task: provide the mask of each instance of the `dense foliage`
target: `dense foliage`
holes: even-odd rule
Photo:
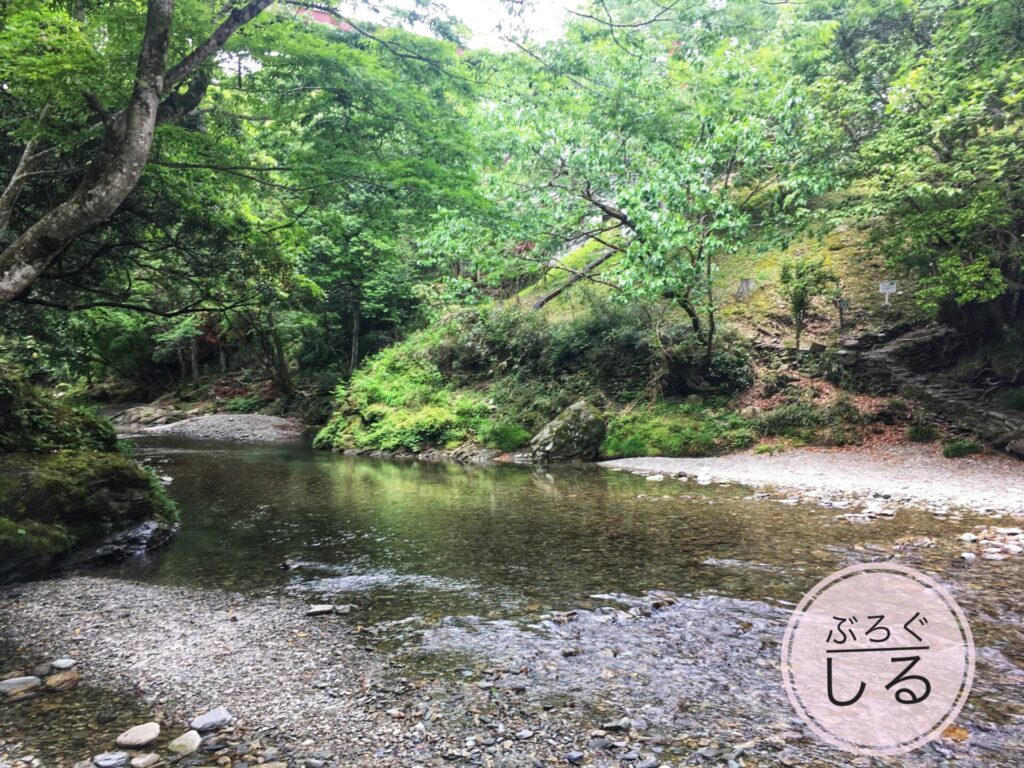
[[[61,244],[44,271],[0,310],[17,361],[38,380],[146,399],[170,390],[236,411],[300,407],[317,420],[339,380],[338,411],[321,439],[334,446],[414,450],[472,439],[510,451],[561,408],[583,394],[617,408],[698,394],[713,399],[751,384],[750,352],[721,311],[736,291],[718,273],[756,277],[745,261],[844,225],[866,233],[864,261],[880,256],[925,313],[955,322],[996,349],[1024,333],[1022,238],[1024,231],[1024,14],[1017,3],[994,0],[812,0],[795,4],[737,0],[665,5],[651,0],[603,0],[570,15],[563,36],[542,45],[516,38],[504,52],[467,49],[462,28],[429,2],[364,23],[327,3],[316,18],[298,2],[181,2],[176,3],[167,61],[188,61],[195,44],[247,9],[257,10],[163,98],[145,169],[124,199],[102,221]],[[117,146],[111,128],[138,91],[137,61],[146,44],[147,2],[0,2],[0,166],[8,177],[0,197],[0,248],[10,250],[58,202],[88,186],[100,158]],[[840,297],[822,253],[789,259],[766,278],[789,303],[789,314],[770,307],[795,333],[835,333],[816,313],[814,296]],[[692,442],[717,450],[744,442],[743,425],[723,422],[722,430]],[[629,442],[616,425],[611,440]],[[866,309],[853,322],[871,323]]]

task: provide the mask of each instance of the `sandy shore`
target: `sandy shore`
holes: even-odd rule
[[[893,501],[909,505],[942,506],[1003,513],[1024,514],[1024,462],[1004,456],[982,456],[947,460],[936,445],[904,445],[878,448],[818,449],[796,449],[773,455],[757,455],[750,452],[719,457],[694,459],[643,457],[600,462],[603,467],[649,474],[686,475],[721,482],[734,482],[759,487],[813,491],[818,495],[839,494],[857,496],[889,495]]]

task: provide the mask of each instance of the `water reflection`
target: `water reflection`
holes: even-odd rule
[[[370,618],[458,615],[519,616],[536,610],[578,608],[591,594],[666,589],[684,595],[719,595],[788,605],[826,573],[850,563],[891,555],[893,542],[905,536],[934,537],[940,546],[915,550],[911,559],[947,572],[955,530],[968,530],[973,520],[951,523],[910,511],[866,525],[851,525],[837,511],[810,504],[791,505],[753,498],[749,490],[735,486],[703,486],[671,480],[660,483],[589,467],[537,470],[519,467],[475,467],[335,456],[298,446],[237,447],[184,441],[140,439],[138,455],[173,480],[169,491],[182,507],[183,529],[170,546],[146,561],[123,566],[115,572],[160,583],[260,592],[285,591],[362,606]],[[971,575],[949,574],[967,590],[983,568]]]

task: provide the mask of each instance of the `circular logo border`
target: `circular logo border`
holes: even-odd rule
[[[846,567],[824,578],[807,592],[791,615],[784,634],[782,648],[782,668],[784,688],[791,704],[805,724],[822,740],[845,751],[863,755],[880,756],[904,754],[914,750],[935,739],[956,719],[965,704],[974,680],[976,656],[972,632],[964,612],[944,587],[928,575],[904,565],[893,563],[865,563]],[[895,573],[911,579],[935,593],[955,617],[963,640],[966,660],[964,677],[953,704],[931,730],[909,741],[887,747],[876,747],[855,743],[824,728],[803,704],[793,678],[791,655],[794,636],[809,607],[833,585],[841,581],[871,572]]]

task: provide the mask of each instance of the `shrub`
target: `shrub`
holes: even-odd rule
[[[525,446],[530,440],[532,436],[531,432],[518,425],[507,422],[498,422],[486,421],[477,431],[478,438],[485,446],[507,452],[515,451]]]
[[[809,400],[806,395],[801,395],[759,416],[756,422],[757,431],[765,437],[783,437],[805,443],[837,446],[855,444],[861,441],[861,431],[865,418],[848,397],[842,396],[830,405],[822,406]]]
[[[261,397],[254,395],[243,395],[230,398],[224,403],[224,409],[231,413],[253,413],[262,406],[264,401]]]
[[[939,434],[934,425],[921,415],[917,415],[907,429],[907,438],[913,442],[932,442],[938,438]]]
[[[982,453],[984,449],[980,444],[973,440],[969,439],[959,438],[945,443],[943,447],[943,455],[947,458],[959,458]]]

